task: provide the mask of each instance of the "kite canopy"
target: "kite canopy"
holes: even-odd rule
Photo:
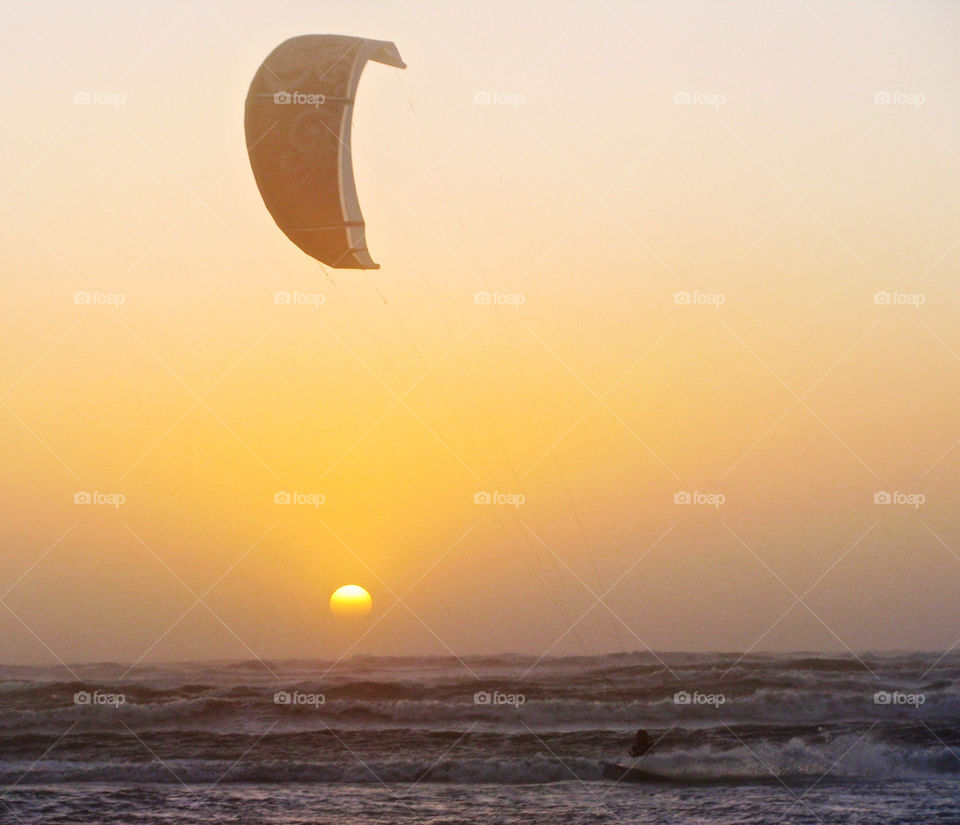
[[[280,229],[307,254],[334,268],[377,269],[365,243],[365,227],[356,192],[351,155],[351,122],[354,99],[363,67],[369,59],[399,68],[406,68],[394,43],[337,35],[306,35],[288,39],[272,51],[259,68],[250,85],[245,106],[246,143],[253,172],[263,200]]]

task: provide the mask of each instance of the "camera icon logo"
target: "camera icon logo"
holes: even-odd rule
[[[480,505],[487,505],[492,503],[492,497],[490,493],[486,491],[479,491],[474,494],[473,499],[474,503]]]
[[[688,91],[678,91],[674,94],[673,99],[674,103],[678,105],[688,105],[692,103],[692,94]]]
[[[86,505],[91,503],[92,499],[91,494],[85,491],[79,491],[74,493],[73,500],[75,504],[82,505]]]
[[[877,491],[873,497],[874,503],[880,505],[889,505],[892,501],[892,497],[890,493],[886,491]]]
[[[674,503],[680,505],[688,505],[692,503],[692,495],[687,491],[679,491],[674,494],[673,499]]]
[[[679,291],[674,293],[674,303],[678,305],[688,305],[692,303],[692,297],[690,293],[685,291]]]
[[[286,105],[292,103],[292,94],[286,91],[279,91],[273,94],[273,100],[274,104]]]
[[[488,305],[492,303],[492,295],[488,292],[482,291],[474,294],[473,298],[475,304],[480,305]]]
[[[874,694],[874,703],[878,705],[887,705],[891,704],[891,693],[887,691],[879,691]]]
[[[490,93],[486,91],[477,91],[473,97],[474,104],[481,105],[489,105],[492,101],[492,97]]]
[[[491,700],[492,698],[490,692],[486,691],[479,691],[474,694],[474,704],[479,705],[487,705],[491,704]]]
[[[88,105],[92,103],[92,97],[89,91],[79,91],[74,94],[73,99],[74,104],[81,105]]]
[[[88,292],[76,292],[73,297],[73,301],[75,305],[90,305],[92,302],[92,295]]]
[[[290,493],[285,491],[279,491],[274,494],[273,499],[274,503],[280,505],[287,505],[291,503],[292,498]]]
[[[287,691],[276,691],[273,697],[274,704],[281,705],[290,705],[292,700],[291,694]]]
[[[77,691],[72,698],[75,705],[87,705],[91,704],[91,694],[86,691]]]
[[[288,305],[292,303],[292,294],[284,291],[274,293],[273,302],[278,305]]]
[[[888,305],[892,303],[892,296],[890,292],[884,291],[879,291],[874,294],[874,303],[878,305]]]
[[[880,105],[888,105],[892,103],[892,95],[886,91],[879,91],[874,94],[874,103]]]
[[[691,704],[692,698],[690,693],[686,691],[679,691],[674,694],[673,699],[674,703],[680,705],[687,705]]]

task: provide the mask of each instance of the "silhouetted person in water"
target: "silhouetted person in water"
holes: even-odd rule
[[[636,736],[630,751],[631,757],[636,758],[643,756],[652,748],[653,744],[648,734],[643,728],[637,731]]]

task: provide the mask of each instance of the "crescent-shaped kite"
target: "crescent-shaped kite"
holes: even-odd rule
[[[259,68],[251,83],[245,104],[245,134],[250,163],[264,203],[280,229],[307,254],[334,268],[375,269],[379,266],[370,258],[365,239],[365,227],[356,192],[351,153],[351,123],[354,99],[362,70],[368,59],[405,69],[396,46],[391,42],[336,35],[306,35],[288,39],[272,51]]]

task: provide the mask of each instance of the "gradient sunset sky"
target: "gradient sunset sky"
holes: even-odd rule
[[[3,291],[0,314],[0,662],[33,662],[516,652],[561,654],[637,650],[949,649],[960,638],[960,106],[960,5],[948,2],[420,2],[53,2],[14,0],[0,8],[5,74],[1,131]],[[326,270],[287,240],[265,210],[249,167],[243,133],[243,98],[260,61],[288,36],[328,32],[395,41],[409,69],[367,66],[354,117],[354,167],[376,273]],[[330,616],[329,593],[347,582],[368,588],[375,608],[363,621]],[[276,292],[294,293],[308,303],[275,303]],[[278,493],[300,493],[301,503],[274,503]],[[478,291],[515,303],[476,303]],[[109,303],[76,304],[77,292]]]

